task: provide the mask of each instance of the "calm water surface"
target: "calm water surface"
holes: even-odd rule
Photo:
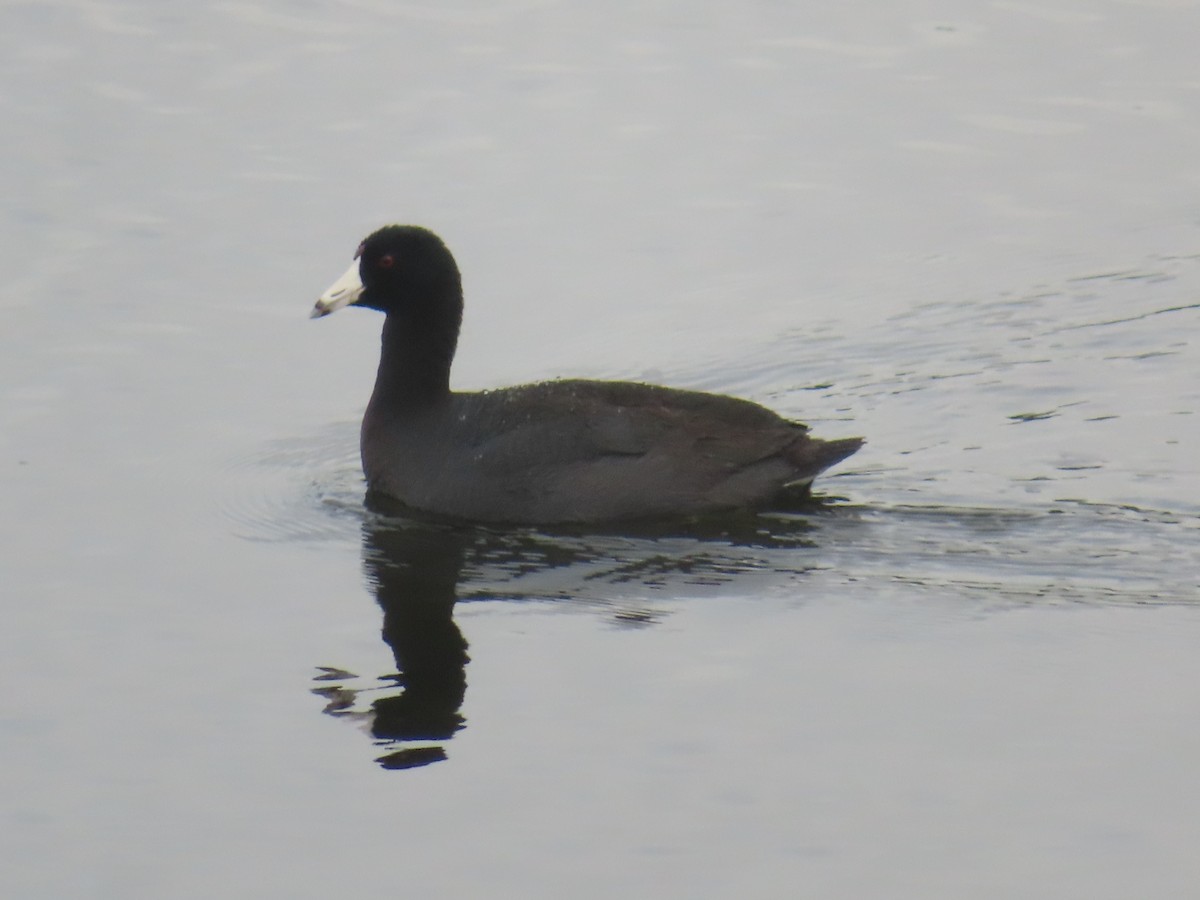
[[[5,626],[0,632],[0,894],[19,898],[362,897],[402,893],[474,897],[1192,897],[1200,880],[1200,691],[1200,353],[1200,73],[1194,51],[1200,4],[1189,2],[916,2],[718,6],[554,3],[225,3],[206,11],[144,2],[63,2],[0,7],[0,106],[6,123],[0,201],[0,538]],[[364,509],[355,432],[374,374],[379,317],[362,310],[311,323],[306,312],[368,230],[394,219],[430,225],[449,241],[464,271],[468,306],[455,383],[469,389],[567,375],[645,379],[748,396],[810,423],[824,436],[866,435],[868,446],[820,482],[823,506],[683,530],[558,533],[430,528]]]

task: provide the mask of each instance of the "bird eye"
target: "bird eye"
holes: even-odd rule
[[[381,257],[380,257],[377,264],[379,268],[386,269],[391,268],[395,262],[395,257],[391,254],[387,254]]]

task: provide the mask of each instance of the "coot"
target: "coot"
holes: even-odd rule
[[[391,225],[376,231],[360,244],[352,267],[317,300],[311,317],[320,317],[352,304],[385,312],[378,376],[361,426],[361,458],[369,490],[435,516],[478,522],[524,524],[594,523],[687,517],[735,509],[769,506],[780,498],[806,492],[816,475],[860,449],[860,437],[829,441],[810,437],[807,427],[744,399],[638,383],[582,380],[560,380],[480,392],[453,392],[448,381],[464,308],[460,274],[452,254],[438,236],[421,226]]]

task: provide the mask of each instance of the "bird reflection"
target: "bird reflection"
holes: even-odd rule
[[[402,691],[373,699],[368,716],[371,734],[378,741],[396,748],[377,761],[386,769],[419,767],[446,758],[442,744],[465,725],[460,711],[466,688],[467,643],[452,616],[465,549],[466,534],[458,529],[427,526],[401,520],[369,517],[363,527],[363,556],[366,573],[383,614],[382,638],[393,651],[397,672],[385,679]],[[316,690],[330,702],[325,711],[333,715],[352,715],[357,690],[328,683]],[[341,681],[353,676],[340,670],[325,669],[321,681]]]
[[[620,627],[647,627],[660,620],[662,602],[680,594],[717,588],[747,573],[780,572],[792,575],[806,571],[805,555],[796,552],[811,547],[813,526],[805,516],[768,517],[760,515],[624,528],[614,533],[487,529],[415,520],[380,498],[368,498],[368,512],[361,528],[364,569],[383,615],[382,636],[395,660],[396,672],[378,679],[368,687],[355,686],[356,675],[337,668],[323,668],[313,692],[326,699],[326,714],[362,720],[377,743],[389,750],[376,761],[385,769],[409,769],[447,759],[446,744],[466,723],[461,711],[466,689],[467,643],[453,617],[455,602],[515,598],[573,600],[603,611],[609,622]],[[822,508],[810,504],[809,513]]]

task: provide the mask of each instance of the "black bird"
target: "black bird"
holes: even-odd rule
[[[768,507],[782,497],[806,493],[815,476],[860,449],[861,437],[829,441],[809,437],[808,429],[748,400],[631,382],[560,380],[480,392],[453,392],[448,383],[464,308],[460,274],[452,254],[437,235],[419,226],[393,225],[379,229],[360,244],[352,267],[318,299],[312,315],[315,319],[352,304],[385,312],[378,377],[361,426],[361,458],[369,490],[419,511],[459,520],[520,524],[593,523],[686,517],[744,508]]]

